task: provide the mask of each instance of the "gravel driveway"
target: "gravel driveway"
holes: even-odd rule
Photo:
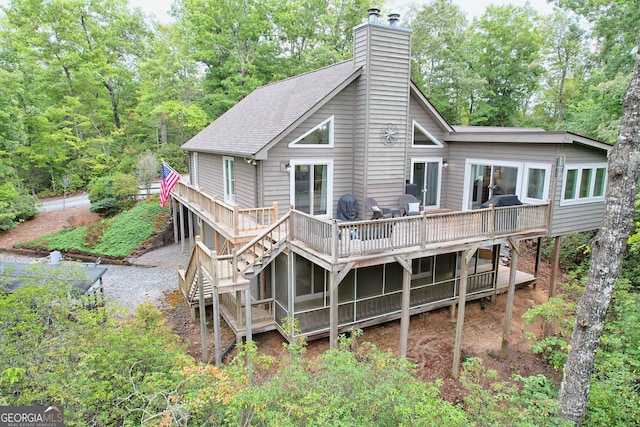
[[[177,265],[187,266],[188,256],[181,253],[181,244],[174,244],[147,253],[133,260],[133,266],[112,265],[100,264],[108,270],[103,276],[104,293],[107,300],[116,303],[129,311],[134,311],[135,307],[146,300],[152,301],[160,308],[162,304],[164,292],[178,288]],[[32,262],[35,258],[10,254],[0,253],[0,261],[15,262]],[[188,245],[185,245],[185,251],[188,252]]]

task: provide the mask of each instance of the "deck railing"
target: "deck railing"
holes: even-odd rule
[[[290,230],[292,238],[301,242],[318,252],[331,256],[333,260],[351,256],[376,254],[398,249],[416,247],[425,247],[430,244],[443,243],[453,243],[477,239],[507,236],[548,229],[549,203],[537,205],[525,205],[454,212],[365,221],[343,222],[318,218],[296,210],[291,210],[291,223]]]
[[[179,181],[172,191],[173,194],[194,207],[199,208],[200,214],[209,217],[212,221],[221,223],[229,227],[236,233],[245,231],[258,230],[268,227],[274,223],[278,218],[278,205],[275,201],[271,207],[264,207],[240,209],[236,206],[230,205],[221,200],[216,196],[210,196],[204,193],[192,186],[183,182]]]

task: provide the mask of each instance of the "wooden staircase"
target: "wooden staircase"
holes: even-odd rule
[[[212,304],[214,288],[221,294],[247,289],[251,278],[255,277],[285,248],[289,231],[289,212],[286,215],[261,232],[254,238],[238,250],[233,250],[231,254],[218,255],[215,251],[211,251],[197,236],[187,267],[178,266],[178,278],[180,290],[192,310],[192,316],[195,308],[199,303],[199,292],[198,279],[201,275],[203,286],[205,304]]]

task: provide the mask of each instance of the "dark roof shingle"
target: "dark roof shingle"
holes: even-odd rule
[[[305,114],[325,99],[328,95],[356,73],[353,62],[349,60],[258,88],[243,99],[183,145],[182,149],[188,151],[224,153],[253,156],[280,135]]]

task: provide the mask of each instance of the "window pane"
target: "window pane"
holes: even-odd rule
[[[314,181],[313,196],[314,204],[313,215],[322,215],[327,213],[327,165],[314,165]]]
[[[544,186],[546,174],[546,170],[544,169],[530,168],[528,173],[527,190],[527,197],[533,199],[537,199],[542,200],[544,193]]]
[[[515,194],[516,192],[518,169],[517,167],[501,166],[495,166],[493,173],[493,184],[494,186],[493,195]]]
[[[578,170],[576,169],[569,169],[566,176],[567,178],[565,186],[564,199],[569,200],[576,198],[575,194],[576,190]]]
[[[593,194],[593,197],[602,197],[604,194],[605,183],[606,173],[606,168],[598,168],[596,171],[595,182]]]
[[[311,213],[310,198],[310,169],[309,165],[296,165],[294,173],[295,187],[295,196],[294,200],[296,209],[306,213]]]
[[[591,191],[591,180],[593,169],[583,169],[582,172],[580,182],[579,198],[586,198],[590,197]]]
[[[320,125],[316,128],[310,133],[302,138],[294,142],[295,145],[329,145],[330,141],[331,127],[331,120],[329,120],[324,123]]]

